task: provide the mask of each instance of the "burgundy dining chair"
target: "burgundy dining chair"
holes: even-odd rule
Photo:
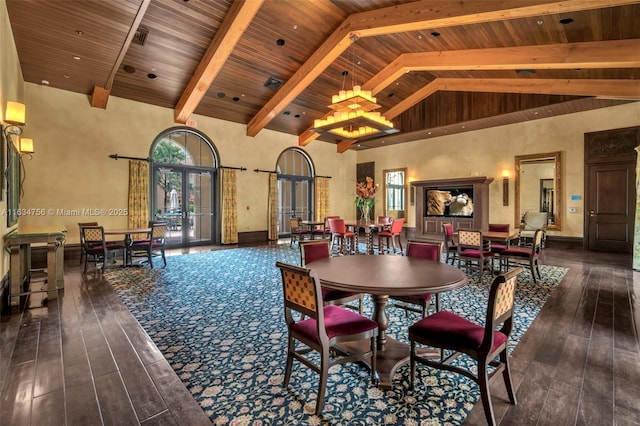
[[[465,376],[475,381],[479,387],[486,420],[489,425],[496,425],[490,394],[489,381],[498,374],[502,374],[510,403],[515,405],[517,402],[511,379],[508,350],[508,341],[513,328],[513,310],[517,276],[522,272],[522,268],[515,268],[495,278],[491,286],[484,325],[479,325],[452,312],[444,310],[428,316],[411,325],[408,330],[410,345],[410,388],[414,390],[416,378],[416,363],[423,364],[436,369],[451,371]],[[447,354],[443,359],[431,358],[421,355],[418,349],[419,345],[440,349]],[[476,362],[477,371],[450,363],[461,354],[466,354]]]
[[[493,261],[494,253],[485,246],[482,236],[482,232],[477,230],[458,230],[458,258],[460,267],[464,267],[468,272],[473,269],[478,271],[480,283],[482,281],[484,270],[488,268],[493,276]]]
[[[325,305],[341,305],[356,310],[361,314],[363,313],[363,294],[337,290],[322,287],[322,296]],[[327,239],[317,240],[306,240],[299,243],[301,259],[301,266],[306,267],[314,261],[321,259],[325,259],[330,257],[330,240]],[[357,306],[349,305],[350,302],[358,301]]]
[[[378,325],[375,321],[343,307],[332,305],[324,306],[319,281],[313,270],[299,267],[276,261],[276,266],[280,268],[283,288],[284,312],[288,333],[287,355],[283,385],[286,389],[289,384],[295,359],[320,375],[316,402],[315,413],[318,417],[323,410],[329,370],[335,365],[350,362],[369,365],[371,382],[375,384],[378,380],[376,367]],[[346,353],[333,349],[342,342],[366,341],[368,339],[368,349],[354,353]],[[311,354],[313,352],[319,353],[319,359]]]
[[[533,239],[533,245],[530,247],[510,247],[499,253],[500,267],[501,271],[507,269],[511,264],[516,263],[529,268],[535,284],[541,277],[539,265],[539,261],[542,250],[542,243],[544,236],[544,231],[540,229],[535,232]]]
[[[510,233],[510,224],[488,224],[488,231],[493,232],[499,232]],[[490,246],[491,251],[495,253],[500,253],[501,251],[505,250],[510,246],[507,244],[496,244],[492,242]]]
[[[455,241],[454,236],[454,229],[452,223],[442,223],[442,229],[444,245],[444,248],[446,256],[445,263],[448,263],[450,259],[452,266],[457,258],[458,247]]]
[[[400,296],[390,296],[389,298],[394,301],[399,303],[393,303],[392,306],[404,309],[407,317],[409,311],[420,313],[424,319],[428,311],[428,307],[433,304],[433,299],[435,299],[435,308],[436,312],[440,310],[439,294],[436,294],[434,298],[432,294],[416,294],[418,295]],[[433,261],[440,262],[441,258],[441,252],[442,242],[430,242],[409,240],[407,243],[406,256],[424,259]]]

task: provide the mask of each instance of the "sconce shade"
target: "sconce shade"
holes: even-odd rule
[[[6,109],[5,114],[5,122],[12,125],[22,126],[26,124],[25,115],[25,105],[21,103],[12,101],[7,101]]]
[[[33,140],[30,138],[22,138],[22,136],[19,140],[19,150],[20,154],[32,154],[34,153],[34,149]]]
[[[505,169],[503,169],[502,173],[502,177],[505,178],[509,178],[509,170]]]

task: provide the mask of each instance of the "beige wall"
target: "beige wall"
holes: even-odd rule
[[[375,161],[375,182],[382,182],[382,170],[407,166],[409,179],[424,180],[476,176],[486,176],[495,178],[490,185],[490,223],[510,223],[514,228],[514,187],[513,183],[515,155],[563,151],[563,194],[562,231],[548,231],[553,235],[579,237],[583,236],[584,190],[583,172],[584,133],[640,125],[640,101],[620,106],[561,116],[494,128],[363,151],[358,154],[358,162]],[[502,181],[501,174],[503,169],[508,169],[512,177],[510,181],[510,205],[502,206]],[[407,224],[415,227],[415,210],[409,207]],[[577,207],[577,214],[567,214],[568,207]],[[579,201],[570,200],[572,195],[581,196]],[[380,193],[377,202],[382,202]]]
[[[77,222],[95,220],[107,227],[126,227],[126,216],[89,217],[85,216],[65,216],[61,211],[91,209],[123,209],[127,207],[128,161],[108,158],[112,154],[135,157],[148,157],[151,144],[156,136],[165,129],[174,126],[172,109],[151,106],[111,96],[106,110],[91,107],[87,96],[39,85],[27,83],[25,87],[27,109],[30,119],[25,134],[33,138],[36,152],[31,160],[25,160],[26,177],[21,208],[51,210],[55,213],[40,217],[28,216],[20,218],[20,225],[39,224],[55,222],[67,226],[69,243],[78,243]],[[197,128],[212,140],[219,154],[222,165],[248,168],[243,172],[238,172],[238,228],[240,232],[267,230],[267,205],[268,173],[254,173],[255,169],[274,170],[280,153],[295,143],[296,137],[264,129],[256,138],[247,137],[244,125],[193,115]],[[304,149],[313,160],[317,174],[331,176],[331,210],[348,218],[352,213],[352,198],[343,196],[352,192],[355,180],[355,151],[343,155],[337,154],[334,144],[314,143]]]

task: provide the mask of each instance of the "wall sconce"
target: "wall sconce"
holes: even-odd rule
[[[8,140],[10,135],[18,135],[18,136],[22,134],[22,126],[26,125],[25,114],[25,105],[21,103],[12,101],[7,101],[5,113],[5,117],[4,122],[9,125],[3,125],[2,129]]]
[[[410,204],[411,206],[415,205],[415,185],[414,187],[411,183],[415,180],[414,177],[410,176],[408,179],[409,184],[410,198]]]
[[[7,101],[4,122],[2,129],[6,139],[7,144],[13,139],[9,136],[16,136],[17,140],[14,145],[20,155],[26,154],[30,155],[34,153],[34,146],[32,138],[22,138],[23,126],[26,126],[26,108],[24,104],[12,101]]]
[[[503,206],[508,206],[509,204],[509,170],[505,169],[502,171],[503,185]]]
[[[21,155],[27,154],[30,155],[34,153],[34,151],[33,140],[29,138],[24,138],[20,137],[18,141],[18,150]]]

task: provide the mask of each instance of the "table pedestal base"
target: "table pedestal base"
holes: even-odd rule
[[[377,349],[376,366],[379,379],[378,387],[385,389],[391,389],[393,386],[393,378],[398,368],[405,364],[409,363],[410,355],[410,346],[387,336],[383,349]],[[340,346],[339,350],[348,353],[361,353],[369,349],[365,342],[354,342],[346,344]],[[422,356],[440,358],[440,353],[436,350],[420,348],[419,351]]]

